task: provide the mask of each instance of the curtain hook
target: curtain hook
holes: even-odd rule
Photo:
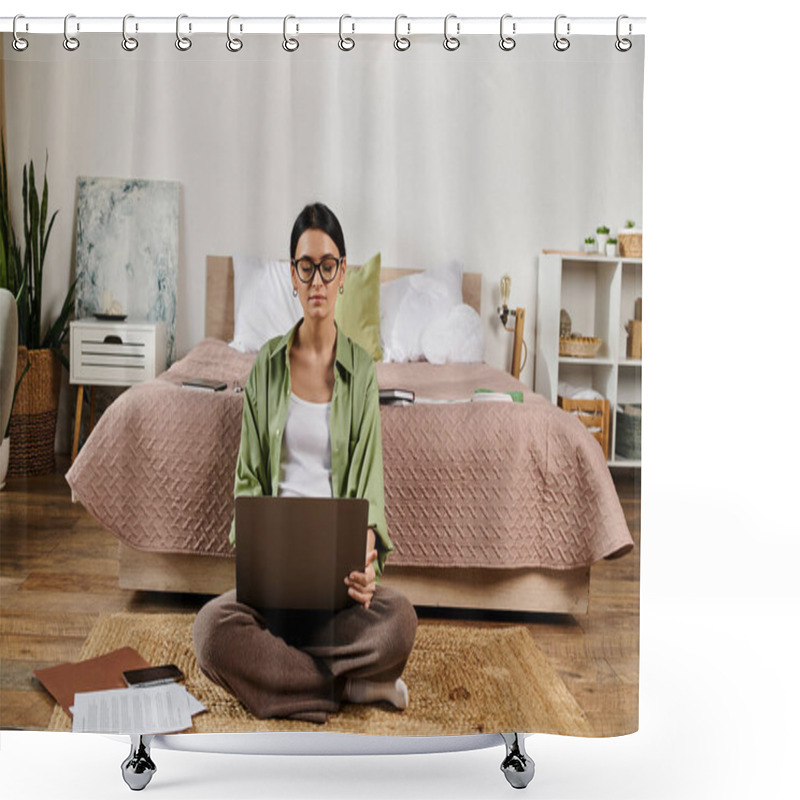
[[[70,13],[65,16],[64,23],[64,36],[63,47],[67,50],[72,52],[80,46],[80,42],[77,37],[70,36],[68,33],[68,20],[71,18],[76,18],[75,14]],[[79,30],[79,24],[77,24],[77,30]]]
[[[283,36],[284,40],[282,44],[283,49],[288,52],[295,52],[299,47],[299,40],[293,37],[288,37],[287,32],[287,24],[289,19],[296,19],[296,17],[292,15],[288,15],[284,18],[283,29]],[[296,25],[296,32],[299,31],[299,25]]]
[[[227,38],[226,47],[231,52],[237,52],[243,48],[243,40],[231,36],[231,23],[233,19],[239,19],[238,15],[232,15],[228,17],[227,26]],[[240,30],[241,32],[241,25]]]
[[[456,31],[457,35],[453,37],[449,36],[448,31],[448,23],[450,19],[456,19],[456,14],[449,14],[445,17],[444,24],[444,37],[443,46],[449,51],[456,51],[460,45],[460,40],[456,37],[460,32],[460,22],[457,22]]]
[[[555,38],[553,47],[560,52],[566,51],[570,46],[570,40],[563,36],[559,36],[558,25],[560,19],[565,19],[568,17],[564,14],[560,14],[555,17],[554,28],[554,34]],[[566,32],[568,36],[570,33],[570,23],[567,21]]]
[[[175,47],[181,51],[186,51],[192,47],[192,40],[185,36],[181,35],[180,28],[180,21],[184,18],[188,18],[188,14],[178,14],[176,21],[176,38]],[[189,29],[191,32],[191,22],[189,25]]]
[[[17,20],[27,18],[23,15],[19,14],[13,17],[12,32],[13,30],[13,38],[12,45],[15,50],[19,52],[26,50],[29,44],[28,40],[19,36],[17,32]],[[26,28],[27,30],[27,23]]]
[[[406,37],[399,37],[399,19],[407,19],[406,15],[402,14],[395,17],[395,36],[394,47],[399,51],[403,51],[408,50],[411,45],[410,39]],[[410,23],[407,22],[407,33],[410,34]]]
[[[128,19],[134,18],[133,14],[126,14],[123,19],[122,29],[123,39],[121,45],[126,51],[130,52],[136,50],[138,46],[138,40],[134,37],[130,37],[127,33],[126,27]],[[138,24],[136,24],[136,29],[138,32]]]
[[[631,49],[632,43],[630,39],[620,37],[620,24],[622,19],[629,19],[627,15],[621,15],[617,18],[616,25],[616,37],[615,48],[621,52],[626,52]],[[628,23],[628,35],[631,35],[632,31],[632,27],[630,23]]]
[[[341,50],[345,51],[349,51],[353,49],[355,45],[355,42],[353,38],[343,36],[343,21],[346,19],[352,19],[351,15],[345,14],[340,17],[339,24],[339,40],[338,45]],[[355,24],[353,21],[352,26],[352,32],[355,33]]]
[[[506,19],[512,18],[512,14],[505,14],[501,17],[500,24],[500,40],[499,45],[502,50],[507,51],[514,49],[517,41],[511,36],[506,36],[504,32],[504,23]],[[516,23],[512,22],[512,33],[516,34]]]

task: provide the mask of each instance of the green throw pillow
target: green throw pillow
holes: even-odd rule
[[[347,336],[367,351],[375,361],[382,361],[382,352],[380,336],[380,279],[381,257],[379,252],[361,267],[347,267],[344,291],[337,299],[335,318],[337,324]]]

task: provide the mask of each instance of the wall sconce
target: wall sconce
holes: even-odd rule
[[[521,371],[527,360],[527,346],[523,338],[525,314],[525,309],[521,307],[514,309],[509,309],[508,305],[510,294],[511,280],[508,275],[503,275],[500,282],[501,306],[497,309],[502,325],[506,330],[514,333],[513,353],[512,358],[511,374],[518,379]],[[520,365],[520,358],[523,347],[525,352],[524,359]],[[509,317],[515,321],[513,327],[508,326]]]

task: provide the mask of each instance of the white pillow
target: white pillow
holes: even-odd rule
[[[423,273],[417,273],[381,285],[381,339],[384,361],[403,362],[423,359],[422,336],[427,326],[462,302],[462,286],[463,266],[458,262],[452,262],[429,270]]]
[[[229,343],[231,347],[241,352],[257,352],[265,342],[274,337],[285,333],[304,315],[299,298],[293,296],[289,261],[272,261],[256,256],[234,255],[234,339]]]
[[[481,317],[474,308],[465,304],[460,304],[451,309],[449,313],[439,317],[426,327],[422,336],[422,348],[425,359],[434,364],[457,363],[478,363],[484,361],[484,333]]]

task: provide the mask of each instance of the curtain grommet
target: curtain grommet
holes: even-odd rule
[[[287,52],[295,52],[299,47],[299,40],[293,37],[289,37],[287,33],[287,24],[290,19],[296,19],[296,17],[292,15],[288,15],[284,18],[283,27],[283,38],[282,47]],[[299,25],[296,25],[296,31],[299,31]]]
[[[632,43],[630,39],[620,36],[620,24],[623,19],[629,19],[627,15],[621,15],[617,17],[616,26],[616,35],[615,48],[620,52],[628,52],[632,47]],[[630,23],[628,23],[628,35],[631,35],[632,31],[632,27]]]
[[[512,14],[504,14],[500,20],[500,35],[499,48],[507,52],[513,50],[516,45],[516,41],[513,37],[516,33],[516,23],[512,21],[512,36],[506,35],[504,31],[504,24],[506,19],[512,18]]]
[[[554,41],[553,45],[556,50],[560,52],[564,52],[569,49],[571,43],[569,39],[564,36],[560,36],[558,30],[558,24],[560,19],[567,19],[566,15],[560,14],[555,17],[554,26]],[[567,37],[570,33],[570,23],[567,22],[566,31]]]
[[[228,17],[227,24],[227,35],[226,48],[231,52],[239,52],[243,46],[243,41],[240,39],[232,36],[231,31],[231,22],[235,19],[239,19],[238,15],[232,15]]]
[[[68,32],[68,22],[70,18],[76,18],[75,14],[70,13],[65,16],[64,21],[64,38],[63,45],[64,49],[70,52],[74,52],[80,46],[80,42],[78,38],[73,36],[70,36]],[[77,26],[77,30],[79,30],[79,23]]]
[[[343,23],[345,19],[352,19],[352,16],[348,14],[343,14],[339,20],[339,39],[338,46],[343,52],[348,52],[354,49],[355,45],[355,40],[351,37],[345,37],[343,34]],[[352,33],[355,33],[355,23],[352,23]]]
[[[188,14],[179,14],[176,19],[176,38],[175,45],[178,50],[184,52],[190,49],[192,45],[192,41],[189,37],[181,35],[180,28],[180,21],[184,18],[188,18]],[[191,24],[190,22],[189,27],[191,33]]]
[[[133,14],[126,14],[123,19],[122,30],[123,39],[121,45],[124,50],[131,52],[137,49],[139,43],[137,38],[127,35],[127,20],[135,18]],[[136,29],[138,30],[138,25],[136,25]]]
[[[457,18],[455,14],[449,14],[445,17],[444,24],[444,36],[443,45],[445,49],[451,52],[456,51],[460,46],[460,39],[457,37],[460,32],[460,22],[457,21],[456,26],[456,36],[450,36],[448,32],[448,24],[450,19],[455,19]]]
[[[26,17],[23,15],[19,14],[14,16],[13,20],[12,31],[13,35],[12,44],[13,49],[19,52],[25,51],[29,45],[28,40],[20,36],[17,31],[17,21]]]
[[[410,39],[406,37],[401,37],[399,34],[399,19],[407,19],[407,15],[401,14],[396,16],[395,21],[394,35],[395,39],[393,45],[397,51],[403,52],[409,49],[411,45]],[[407,34],[410,34],[410,23],[407,22]]]

